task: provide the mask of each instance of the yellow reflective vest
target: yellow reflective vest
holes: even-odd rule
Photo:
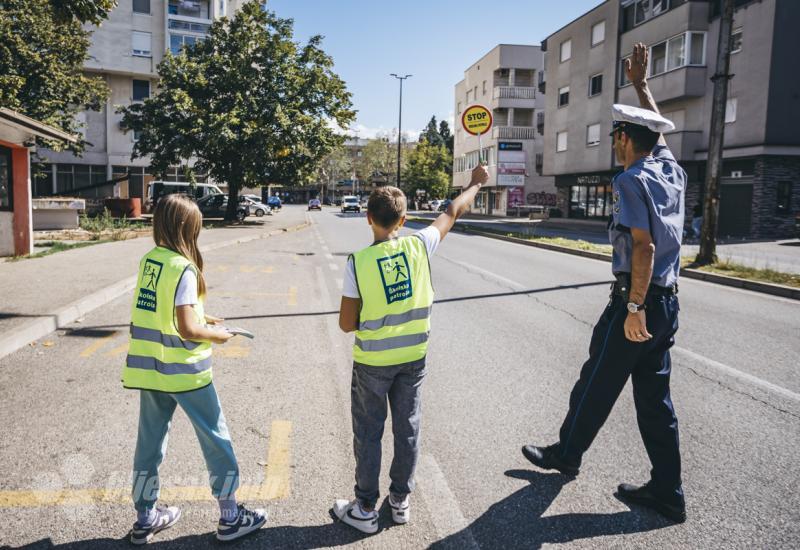
[[[211,344],[207,342],[195,342],[183,340],[178,332],[175,308],[175,296],[182,274],[188,269],[197,270],[193,263],[176,252],[157,246],[141,259],[132,309],[129,346],[129,350],[122,376],[124,388],[153,390],[171,393],[187,392],[207,386],[212,380],[211,357]],[[199,324],[205,324],[203,304],[203,297],[199,297],[199,303],[193,307]]]
[[[418,236],[408,236],[377,243],[352,255],[357,284],[362,302],[353,350],[354,362],[370,366],[390,366],[406,364],[424,359],[427,352],[431,311],[434,295],[426,246]]]

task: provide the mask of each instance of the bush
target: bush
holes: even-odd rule
[[[124,217],[119,219],[112,217],[110,211],[105,207],[103,213],[95,217],[90,217],[85,213],[81,215],[79,223],[80,227],[91,234],[91,240],[99,240],[104,233],[110,233],[111,240],[123,240],[127,232],[133,228],[132,224]]]

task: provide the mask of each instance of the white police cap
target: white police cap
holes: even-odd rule
[[[646,109],[622,104],[613,104],[612,109],[613,123],[614,131],[628,124],[633,124],[645,127],[654,132],[659,133],[669,132],[675,129],[673,122],[654,112]]]

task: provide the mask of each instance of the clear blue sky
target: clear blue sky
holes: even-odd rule
[[[303,41],[316,33],[324,36],[323,48],[335,59],[337,73],[348,83],[358,115],[356,128],[361,137],[371,137],[377,130],[397,128],[398,82],[389,73],[414,74],[404,85],[403,116],[403,131],[422,129],[433,114],[439,119],[453,116],[453,86],[463,78],[463,71],[498,43],[539,45],[543,38],[592,8],[603,0],[393,0],[268,0],[268,8],[280,16],[294,19],[296,38]]]

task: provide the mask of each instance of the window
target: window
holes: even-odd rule
[[[637,25],[661,14],[669,9],[670,0],[636,0],[635,7],[634,24]]]
[[[648,76],[656,76],[672,70],[687,66],[701,66],[705,64],[706,32],[686,32],[649,47],[649,59]],[[625,62],[630,56],[620,59],[619,82],[620,87],[630,84],[625,71]]]
[[[740,28],[734,30],[732,33],[731,54],[737,53],[741,51],[742,45],[743,30],[740,26]]]
[[[690,35],[690,56],[689,65],[705,65],[705,44],[706,34],[702,32],[691,32]]]
[[[780,181],[777,185],[777,213],[781,215],[791,214],[792,183],[789,181]]]
[[[150,0],[132,0],[132,9],[134,13],[146,14],[149,15],[150,13]]]
[[[562,152],[567,150],[567,131],[563,132],[558,132],[556,138],[556,152]]]
[[[558,107],[562,107],[569,104],[569,86],[566,86],[558,89]]]
[[[654,46],[650,50],[650,68],[649,75],[654,76],[666,72],[667,43],[665,42]]]
[[[0,146],[0,211],[5,210],[13,210],[13,186],[12,157],[12,149]]]
[[[602,81],[603,77],[602,73],[590,77],[589,88],[589,97],[593,97],[598,95],[602,93]]]
[[[565,41],[560,44],[560,62],[568,61],[571,57],[571,39]]]
[[[135,142],[139,141],[139,140],[141,136],[141,132],[137,130],[134,130],[132,133],[132,140]]]
[[[603,42],[604,42],[605,30],[605,21],[602,21],[592,26],[591,31],[591,46],[595,46]]]
[[[725,118],[725,122],[726,124],[735,122],[737,117],[737,98],[729,98],[726,103]]]
[[[132,54],[136,56],[151,57],[151,32],[132,31]]]
[[[625,62],[632,56],[626,56],[620,60],[620,71],[619,69],[620,81],[619,86],[621,87],[630,84],[627,75],[625,68]]]
[[[473,89],[473,98],[477,101],[478,88],[476,84]]]
[[[146,80],[138,80],[134,79],[132,89],[133,87],[132,97],[133,101],[143,101],[150,97],[150,81]]]
[[[202,37],[190,35],[186,35],[170,33],[170,50],[173,55],[180,55],[181,51],[184,46],[188,47],[192,46],[197,42],[203,39]]]
[[[460,115],[462,112],[462,103],[460,102],[458,102],[457,106],[458,114]]]
[[[486,95],[487,89],[487,81],[485,80],[483,80],[482,87],[482,91],[483,95]]]
[[[218,5],[218,16],[222,17],[226,15],[226,9],[225,0],[219,0]]]
[[[466,93],[466,103],[469,104],[470,102],[470,98],[471,90],[468,90]]]
[[[600,124],[593,124],[588,126],[587,127],[587,147],[591,147],[599,145],[600,141]]]

